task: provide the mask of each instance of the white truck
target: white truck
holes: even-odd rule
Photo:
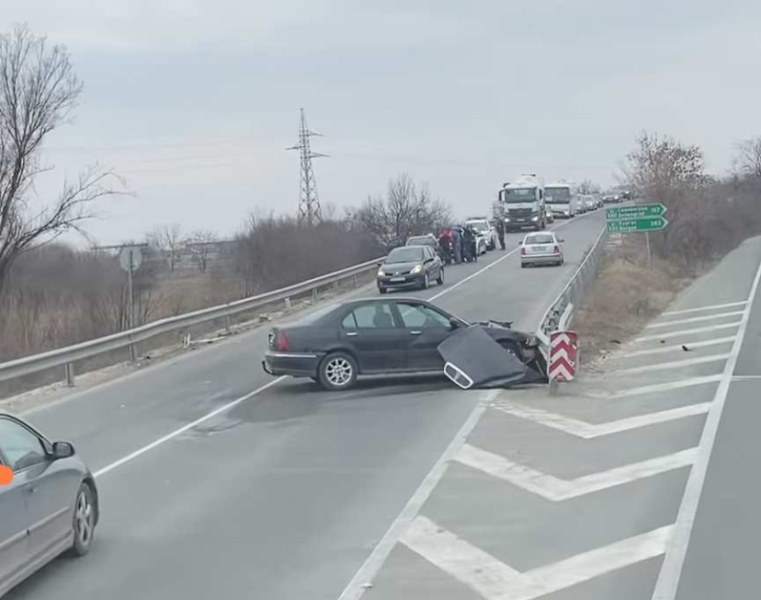
[[[555,217],[571,218],[584,211],[584,208],[580,206],[577,188],[573,183],[562,181],[549,183],[545,187],[545,201]]]
[[[498,195],[498,202],[495,206],[495,218],[502,218],[505,226],[505,231],[516,231],[529,227],[537,231],[545,228],[547,220],[544,192],[544,180],[535,174],[524,174],[512,182],[504,184]]]

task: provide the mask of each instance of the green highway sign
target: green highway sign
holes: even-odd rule
[[[664,229],[668,225],[668,221],[662,217],[658,216],[656,217],[630,218],[611,220],[607,220],[607,229],[609,233],[618,233],[641,232],[656,231]]]
[[[606,217],[608,221],[620,219],[638,219],[648,217],[661,217],[667,212],[667,207],[661,203],[652,203],[650,204],[644,204],[610,208],[606,209]]]

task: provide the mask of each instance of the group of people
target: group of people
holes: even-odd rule
[[[438,235],[439,252],[443,261],[449,263],[476,262],[478,255],[477,240],[478,234],[472,227],[457,224],[443,229]]]

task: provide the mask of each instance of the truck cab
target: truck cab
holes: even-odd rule
[[[579,197],[573,184],[563,181],[558,182],[548,183],[545,187],[545,201],[555,217],[566,218],[570,218],[575,217],[579,212],[584,212],[583,208],[579,204]]]
[[[518,231],[524,228],[531,228],[537,231],[546,228],[546,211],[543,179],[534,174],[523,175],[512,182],[504,184],[498,195],[501,216],[504,222],[506,231]]]

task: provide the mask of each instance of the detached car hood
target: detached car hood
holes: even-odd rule
[[[444,373],[454,383],[463,389],[505,387],[522,383],[531,383],[546,380],[546,368],[539,352],[535,358],[525,363],[521,359],[498,343],[486,329],[492,328],[509,329],[509,324],[491,321],[472,325],[458,330],[439,345],[438,350],[445,362]],[[528,337],[523,334],[518,334],[523,341]],[[518,343],[514,337],[511,342]]]

